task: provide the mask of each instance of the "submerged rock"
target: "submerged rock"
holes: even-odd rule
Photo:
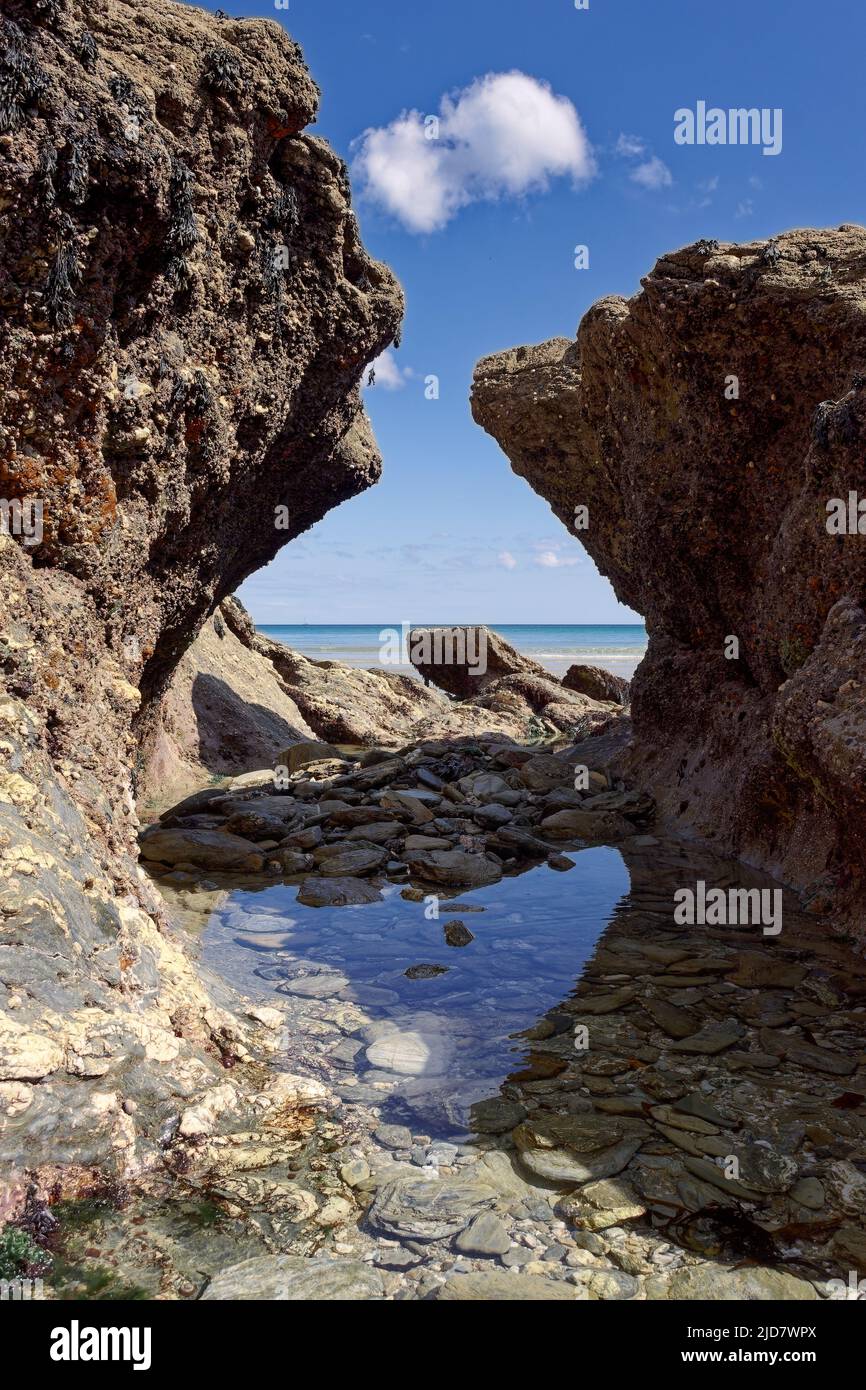
[[[421,1026],[417,1028],[400,1028],[393,1024],[366,1049],[366,1057],[371,1066],[406,1076],[440,1076],[445,1074],[452,1057],[454,1048],[451,1039],[443,1032]]]

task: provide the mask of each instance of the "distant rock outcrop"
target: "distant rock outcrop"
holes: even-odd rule
[[[518,675],[550,679],[550,673],[538,664],[523,656],[492,629],[479,625],[458,626],[451,627],[413,628],[407,640],[411,662],[423,677],[458,699],[466,699],[478,694],[499,677]]]
[[[623,678],[598,667],[581,664],[573,664],[568,670],[562,680],[563,687],[587,695],[593,699],[611,701],[621,704],[627,704],[629,696],[629,682]]]
[[[645,616],[651,641],[631,690],[635,737],[630,768],[670,817],[801,887],[816,907],[862,901],[866,858],[866,528],[860,496],[866,428],[866,230],[848,224],[835,230],[805,230],[745,245],[704,242],[661,258],[634,299],[604,298],[585,315],[575,343],[564,338],[487,357],[476,367],[473,417],[499,441],[511,462],[583,543],[622,601]]]

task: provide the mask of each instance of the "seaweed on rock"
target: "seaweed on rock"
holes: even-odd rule
[[[60,176],[60,186],[67,199],[74,205],[80,205],[86,198],[89,182],[89,161],[87,144],[74,132],[70,137],[65,149],[65,157]]]
[[[88,30],[84,29],[75,36],[72,42],[73,51],[85,69],[90,71],[94,68],[99,55],[97,45],[92,35]]]
[[[219,95],[236,97],[242,95],[247,85],[243,66],[240,59],[230,50],[221,46],[215,46],[209,49],[205,57],[202,79],[206,87]]]
[[[74,285],[79,275],[79,267],[74,247],[70,240],[62,239],[58,245],[54,261],[48,276],[45,292],[45,300],[48,311],[49,320],[55,328],[68,328],[73,321],[72,306]]]
[[[12,21],[3,21],[2,34],[0,41],[0,134],[15,130],[21,124],[26,107],[35,103],[43,96],[47,86],[47,80],[42,69],[25,47],[23,35],[19,27]]]
[[[32,6],[37,21],[53,25],[58,24],[62,18],[65,7],[65,0],[32,0]]]
[[[170,219],[166,243],[169,250],[176,253],[182,253],[191,249],[198,241],[199,235],[194,213],[194,206],[192,194],[193,178],[189,168],[180,160],[173,158],[169,186]]]
[[[47,211],[55,207],[56,199],[55,177],[57,170],[57,152],[53,145],[48,144],[41,149],[38,160],[35,179],[40,202]]]

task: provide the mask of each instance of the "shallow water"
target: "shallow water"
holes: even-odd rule
[[[804,912],[786,890],[782,933],[769,935],[760,925],[690,926],[674,919],[674,893],[683,886],[778,888],[765,876],[682,840],[635,834],[614,847],[568,848],[571,871],[539,865],[481,890],[440,894],[438,918],[418,885],[418,902],[401,897],[401,885],[376,879],[385,898],[368,906],[317,910],[296,902],[299,881],[220,876],[160,883],[176,921],[198,937],[204,966],[257,1002],[278,1005],[283,1014],[273,1065],[321,1080],[342,1102],[293,1155],[262,1168],[256,1142],[251,1161],[216,1144],[217,1172],[198,1184],[198,1206],[181,1195],[155,1194],[116,1233],[116,1268],[164,1296],[186,1296],[257,1246],[336,1262],[360,1258],[382,1273],[387,1298],[430,1297],[451,1277],[499,1268],[589,1290],[592,1297],[714,1297],[719,1268],[736,1283],[736,1297],[778,1298],[778,1270],[793,1281],[784,1297],[832,1296],[862,1260],[866,1214],[866,968],[847,938]],[[506,1230],[501,1258],[431,1236],[413,1202],[419,1180],[447,1207],[456,1232],[480,1180]],[[615,1181],[594,1186],[626,1205],[588,1228],[559,1199],[588,1181],[583,1165]],[[336,1230],[324,1211],[298,1222],[293,1204],[297,1184],[315,1205],[337,1194],[343,1203]],[[459,920],[474,934],[467,946],[447,946],[444,927]],[[111,1244],[105,1223],[81,1236],[83,1253]],[[406,976],[417,965],[448,967],[431,979]]]
[[[575,869],[559,873],[543,865],[484,889],[416,902],[401,898],[399,885],[385,884],[383,902],[348,908],[308,908],[295,901],[297,886],[286,883],[256,891],[234,890],[209,919],[202,942],[204,963],[248,995],[260,996],[270,988],[281,998],[345,1000],[360,1004],[370,1023],[365,1042],[391,1024],[402,1034],[412,1034],[409,1055],[398,1059],[411,1073],[395,1072],[375,1053],[372,1062],[361,1050],[352,1068],[361,1081],[385,1089],[383,1119],[408,1125],[441,1139],[458,1139],[467,1133],[469,1105],[494,1093],[521,1062],[528,1045],[513,1037],[571,992],[604,929],[629,888],[629,873],[618,850],[604,845],[572,853]],[[445,943],[446,925],[462,921],[475,938],[468,946],[452,947]],[[431,978],[408,978],[405,972],[418,964],[446,967],[447,972]]]

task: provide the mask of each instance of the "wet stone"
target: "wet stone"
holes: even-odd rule
[[[475,938],[473,933],[459,920],[446,922],[444,929],[444,938],[447,945],[456,948],[468,946]]]
[[[492,1189],[470,1178],[451,1178],[437,1179],[418,1176],[398,1178],[379,1189],[368,1213],[368,1222],[372,1229],[394,1237],[428,1241],[445,1239],[463,1230],[480,1210],[493,1204],[496,1194]]]

